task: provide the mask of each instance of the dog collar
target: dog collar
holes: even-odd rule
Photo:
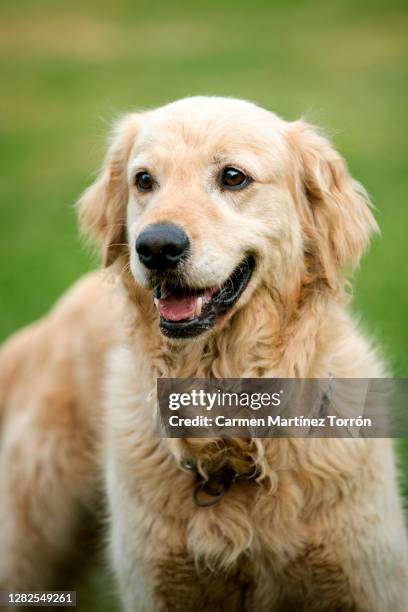
[[[204,478],[198,469],[195,463],[187,459],[181,461],[181,468],[194,474],[196,481],[192,495],[194,503],[200,507],[208,507],[216,504],[223,498],[233,483],[242,480],[255,480],[259,475],[259,470],[256,466],[252,472],[242,474],[235,472],[231,467],[226,466],[214,472],[210,472],[208,478]],[[328,383],[326,388],[322,394],[319,414],[324,414],[330,404],[333,387],[332,382],[333,375],[329,373]]]

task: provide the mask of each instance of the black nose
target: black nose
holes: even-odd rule
[[[174,224],[168,223],[150,225],[141,232],[136,241],[136,250],[140,260],[143,265],[150,269],[165,270],[176,267],[187,254],[189,247],[189,240],[183,229]]]

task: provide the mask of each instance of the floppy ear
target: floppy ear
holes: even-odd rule
[[[109,146],[102,169],[96,181],[84,192],[78,203],[80,225],[83,232],[91,238],[101,243],[104,266],[110,265],[124,249],[126,244],[126,209],[128,200],[127,163],[135,137],[139,118],[138,114],[129,114],[120,120],[112,132]]]
[[[370,235],[379,229],[370,209],[370,201],[363,187],[350,176],[344,160],[334,149],[326,138],[314,127],[302,121],[291,123],[288,135],[289,142],[296,166],[294,191],[296,203],[298,207],[305,239],[305,260],[311,274],[320,276],[332,288],[338,287],[341,282],[341,267],[346,265],[355,267],[369,243]]]

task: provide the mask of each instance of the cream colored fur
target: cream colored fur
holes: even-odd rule
[[[344,267],[356,266],[376,226],[364,190],[350,176],[341,157],[321,134],[305,122],[288,123],[248,102],[217,98],[189,98],[149,112],[128,115],[116,128],[100,177],[79,202],[82,225],[102,243],[105,262],[122,283],[114,292],[115,308],[106,308],[106,287],[101,279],[87,279],[74,298],[87,319],[80,322],[78,336],[88,338],[80,352],[72,349],[72,339],[61,349],[70,370],[90,376],[84,386],[78,384],[72,410],[60,409],[59,414],[83,415],[90,438],[75,437],[81,449],[77,470],[66,424],[52,426],[36,416],[52,412],[36,384],[32,389],[33,402],[26,402],[30,379],[20,377],[28,357],[17,356],[18,339],[4,349],[3,360],[14,365],[5,377],[6,416],[1,451],[2,488],[0,524],[0,584],[40,584],[40,573],[19,564],[19,550],[31,554],[37,541],[48,553],[56,544],[64,551],[75,530],[53,496],[45,497],[29,469],[29,460],[19,447],[23,439],[30,443],[38,475],[46,474],[60,500],[65,497],[56,480],[55,447],[40,452],[39,441],[48,428],[66,451],[61,460],[66,479],[66,498],[91,508],[96,486],[84,484],[98,479],[95,445],[100,439],[110,517],[110,553],[125,611],[198,610],[404,612],[408,606],[406,537],[396,479],[392,443],[388,440],[232,440],[168,440],[157,437],[156,377],[327,377],[384,377],[384,365],[348,315]],[[146,272],[136,258],[134,243],[139,232],[150,223],[172,221],[184,227],[192,243],[192,252],[183,270],[189,284],[210,287],[223,282],[247,252],[255,253],[257,265],[252,280],[232,312],[209,333],[193,341],[168,341],[161,335]],[[240,472],[257,465],[262,476],[257,481],[235,483],[221,502],[210,508],[196,508],[192,499],[193,476],[179,468],[184,457],[196,460],[204,472],[221,459]],[[246,190],[232,194],[220,191],[214,177],[225,164],[239,167],[255,179]],[[156,176],[159,188],[145,195],[134,189],[135,172],[146,168]],[[104,393],[104,436],[99,436],[102,378],[100,371],[102,356],[117,343],[107,362]],[[27,491],[17,500],[12,483],[30,477],[30,510],[18,511],[27,502]],[[62,316],[53,315],[44,326],[65,329],[73,298]],[[99,298],[86,303],[79,294],[94,282]],[[56,345],[34,330],[36,348]],[[93,352],[96,322],[105,341]],[[53,518],[43,523],[35,517],[39,508]],[[19,395],[13,386],[18,376],[22,382]],[[95,393],[95,402],[89,401],[89,386]],[[46,582],[51,562],[43,569]],[[75,503],[70,516],[77,516]]]

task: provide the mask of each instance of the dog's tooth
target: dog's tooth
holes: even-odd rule
[[[158,298],[154,298],[154,303],[157,309],[159,309],[159,300]]]
[[[198,316],[202,315],[201,314],[203,302],[203,298],[201,296],[197,298],[195,315]]]

